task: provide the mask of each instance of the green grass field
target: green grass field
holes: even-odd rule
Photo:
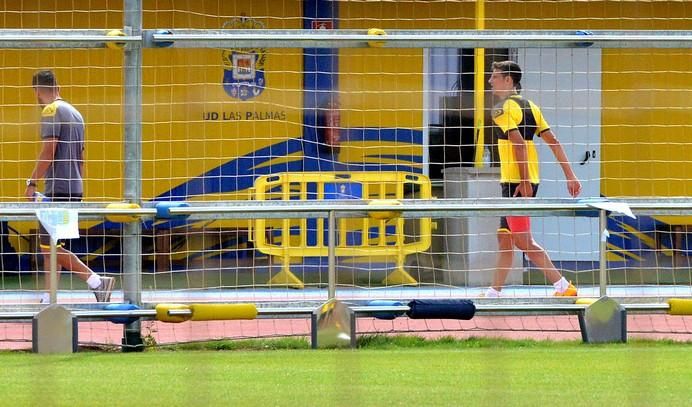
[[[489,340],[440,340],[433,342],[409,338],[388,339],[362,338],[359,350],[308,350],[306,341],[289,342],[253,341],[250,346],[234,343],[179,347],[174,351],[164,349],[132,354],[92,352],[58,356],[10,352],[0,353],[0,405],[70,406],[125,405],[166,406],[177,405],[193,406],[214,405],[264,406],[285,405],[301,406],[420,405],[538,405],[684,406],[692,400],[692,343],[636,342],[623,345],[588,345],[572,342],[544,342]],[[202,349],[237,348],[231,351],[189,349]]]

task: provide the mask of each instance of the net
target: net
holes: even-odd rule
[[[460,339],[471,338],[501,338],[519,340],[581,340],[581,335],[577,316],[557,316],[535,315],[531,316],[476,316],[473,320],[465,321],[431,319],[427,320],[412,320],[404,317],[389,321],[372,318],[359,318],[356,327],[356,333],[366,341],[368,335],[414,335],[430,339],[448,337]],[[283,318],[245,321],[186,322],[179,325],[145,320],[142,324],[142,334],[146,346],[153,348],[173,344],[230,340],[263,339],[294,337],[308,340],[311,332],[309,318]],[[692,319],[687,317],[660,315],[635,315],[627,317],[627,331],[629,339],[636,339],[688,341],[692,338]],[[80,322],[78,336],[80,346],[84,348],[94,347],[101,348],[117,347],[121,344],[122,328],[109,322]],[[31,324],[14,322],[10,323],[5,322],[0,325],[0,339],[3,349],[31,349]]]
[[[249,32],[276,34],[281,30],[301,30],[312,35],[330,32],[366,33],[371,27],[384,30],[383,43],[338,44],[331,48],[297,42],[291,47],[268,44],[210,46],[201,40],[188,47],[150,42],[142,50],[141,71],[142,121],[140,199],[145,204],[174,200],[212,206],[231,201],[257,201],[256,181],[262,177],[290,173],[365,173],[376,179],[386,173],[412,174],[428,179],[431,194],[424,197],[416,186],[395,194],[385,188],[378,199],[499,197],[499,144],[491,126],[498,101],[487,84],[493,61],[516,60],[522,68],[522,95],[535,103],[558,138],[583,188],[581,197],[673,199],[692,197],[692,150],[689,100],[692,78],[686,74],[692,60],[689,43],[672,37],[692,30],[692,17],[685,1],[490,1],[485,4],[482,28],[506,32],[555,30],[575,36],[574,43],[536,46],[521,39],[507,47],[486,48],[482,57],[470,46],[388,46],[386,37],[408,30],[428,30],[428,41],[440,33],[479,28],[474,1],[210,1],[188,2],[154,0],[143,3],[142,28],[161,34]],[[293,247],[293,253],[268,253],[257,246],[256,224],[249,219],[195,216],[188,218],[143,220],[142,229],[142,301],[297,301],[325,299],[329,265],[325,254],[306,255],[285,242],[313,240],[325,232],[317,218],[261,230],[272,247]],[[31,87],[31,76],[40,68],[54,69],[63,96],[84,115],[86,127],[85,202],[94,203],[124,201],[126,155],[123,126],[127,88],[122,50],[108,48],[26,49],[0,49],[2,81],[0,199],[7,204],[20,202],[41,146],[39,135],[41,113]],[[340,295],[359,299],[478,296],[489,286],[496,266],[498,217],[440,215],[431,219],[430,233],[413,220],[349,220],[339,224],[340,242],[375,241],[398,248],[429,237],[430,246],[403,254],[405,249],[340,255],[335,266]],[[635,297],[692,296],[690,217],[639,213],[637,220],[615,214],[608,216],[607,264],[610,295]],[[537,216],[531,229],[558,269],[586,295],[597,295],[601,231],[596,217]],[[2,37],[12,29],[97,30],[103,33],[123,25],[123,1],[84,1],[64,5],[51,2],[2,2]],[[2,271],[0,303],[11,307],[37,301],[44,285],[36,222],[2,219]],[[68,246],[95,272],[121,277],[123,271],[122,223],[91,219],[80,224],[82,238]],[[511,298],[552,296],[552,282],[525,257],[516,252],[504,292]],[[547,144],[536,138],[536,161],[541,171],[538,199],[568,198],[564,172]],[[593,39],[602,29],[616,36],[624,30],[668,30],[667,47],[605,46]],[[63,272],[60,299],[76,302],[92,301],[92,294],[80,280]],[[294,293],[271,278],[282,268],[290,270],[307,289]],[[302,187],[310,197],[312,185],[289,185],[286,199],[296,199]],[[346,198],[369,198],[352,190],[364,184],[351,181]],[[395,270],[404,270],[405,279],[386,279]],[[476,86],[476,72],[482,72],[483,91]],[[120,281],[113,300],[123,300]],[[483,115],[475,114],[481,95]],[[344,183],[329,181],[327,189]]]

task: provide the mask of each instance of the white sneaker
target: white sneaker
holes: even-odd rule
[[[493,288],[494,287],[489,287],[486,291],[482,296],[486,298],[499,298],[501,295],[501,291],[498,291]]]
[[[92,290],[96,298],[97,302],[109,302],[111,297],[112,290],[114,286],[115,280],[113,277],[101,277],[101,284],[97,288]]]

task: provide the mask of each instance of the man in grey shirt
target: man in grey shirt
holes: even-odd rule
[[[78,110],[60,98],[57,81],[52,70],[38,71],[33,77],[32,85],[39,104],[42,106],[41,129],[42,148],[31,176],[26,182],[25,196],[31,201],[38,201],[37,180],[45,179],[44,200],[58,202],[81,201],[83,194],[83,181],[84,121]],[[95,273],[74,254],[64,248],[64,242],[58,241],[57,271],[64,269],[71,271],[87,283],[99,302],[109,302],[114,283],[114,277],[102,277]],[[44,258],[44,269],[47,275],[50,271],[50,237],[43,226],[39,224],[40,230],[40,245]],[[49,299],[48,293],[43,293],[41,303],[47,303]],[[49,284],[49,278],[45,277],[47,289]]]

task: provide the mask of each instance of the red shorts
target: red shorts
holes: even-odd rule
[[[505,217],[501,217],[499,230],[518,233],[530,231],[530,216],[507,216]],[[515,198],[514,194],[519,184],[513,183],[502,183],[502,196],[506,198]],[[539,184],[532,184],[533,190],[533,197],[536,196]]]

